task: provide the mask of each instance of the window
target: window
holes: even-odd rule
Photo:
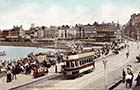
[[[90,58],[90,62],[92,62],[92,58]]]
[[[89,62],[89,57],[87,60],[88,64]]]
[[[79,63],[80,61],[80,65],[82,65],[82,61],[80,59]]]
[[[70,62],[66,62],[66,66],[69,67],[70,67]]]
[[[87,63],[87,59],[85,59],[85,65]]]
[[[83,60],[83,64],[85,64],[85,60]]]
[[[86,58],[84,61],[84,64],[86,64]]]
[[[81,65],[81,61],[79,59],[79,65]]]
[[[76,68],[78,66],[78,62],[76,60],[75,62]]]
[[[88,57],[86,60],[86,63],[88,63]]]
[[[91,58],[89,58],[89,62],[91,62]]]
[[[74,67],[74,62],[72,60],[71,65],[71,67]]]
[[[86,64],[86,59],[84,59],[84,64]]]
[[[82,60],[82,64],[84,64],[84,60]]]

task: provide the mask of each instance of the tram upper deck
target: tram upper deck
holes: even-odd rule
[[[95,54],[95,52],[93,51],[89,51],[91,52],[84,52],[73,55],[68,55],[64,61],[69,61],[72,60],[70,61],[75,60],[82,58],[90,56],[94,56]]]

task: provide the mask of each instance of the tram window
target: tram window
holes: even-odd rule
[[[84,64],[84,60],[82,60],[82,64]]]
[[[85,63],[87,63],[87,59],[85,59]]]
[[[86,58],[84,61],[84,65],[86,62]]]
[[[83,61],[82,59],[83,65],[85,63],[84,59]]]
[[[71,67],[74,67],[74,63],[72,61],[71,63]]]
[[[89,61],[89,57],[87,60],[87,64]]]
[[[85,64],[85,60],[83,60],[83,64]]]
[[[81,60],[79,60],[80,66],[81,64]]]
[[[86,60],[86,63],[88,63],[88,57]]]
[[[91,57],[91,63],[93,61]]]
[[[85,63],[87,63],[87,59],[85,59]]]
[[[66,62],[66,66],[69,67],[70,67],[70,62]]]
[[[82,60],[80,60],[80,65],[82,65]]]
[[[86,64],[86,58],[84,61],[84,64]]]
[[[88,62],[90,62],[90,58],[89,57]]]
[[[75,65],[78,66],[78,63],[79,62],[75,61]]]
[[[89,62],[91,62],[91,58],[89,58]]]
[[[89,58],[89,62],[91,62],[91,58]]]
[[[83,64],[83,60],[81,60],[81,64]]]

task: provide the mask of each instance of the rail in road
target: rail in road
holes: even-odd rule
[[[94,72],[86,75],[80,78],[78,78],[75,80],[69,81],[71,82],[65,81],[58,83],[60,84],[54,85],[57,87],[55,88],[64,89],[68,88],[73,89],[82,89],[80,88],[85,89],[103,89],[104,87],[104,83],[103,81],[104,77],[104,73],[103,66],[102,62],[98,62],[97,64],[96,62],[96,68]],[[107,68],[107,75],[109,76],[108,79],[108,86],[110,86],[113,82],[114,84],[116,80],[120,78],[121,74],[122,68],[126,68],[127,63],[128,64],[132,64],[132,61],[134,64],[135,57],[139,52],[140,54],[140,52],[135,46],[134,44],[133,47],[130,47],[130,56],[127,60],[125,55],[127,50],[126,49],[124,50],[118,55],[111,57],[106,58],[108,59]]]
[[[42,86],[48,85],[52,85],[53,87],[42,88],[41,90],[52,89],[52,90],[57,89],[104,89],[104,72],[103,65],[102,61],[98,61],[96,64],[96,69],[91,73],[85,75],[79,78],[78,78],[71,80],[67,80],[57,79],[57,81],[54,77],[54,79],[45,80],[38,83],[31,84],[31,85]],[[139,53],[140,53],[139,49],[138,51],[135,44],[137,43],[134,43],[132,47],[130,44],[130,56],[127,60],[126,55],[127,49],[125,49],[122,51],[117,55],[111,57],[105,58],[108,60],[107,67],[107,74],[108,78],[107,76],[108,81],[107,79],[108,84],[107,85],[109,86],[113,84],[117,80],[121,78],[121,74],[122,70],[121,69],[126,67],[127,64],[131,64],[133,65],[135,61],[135,56]],[[27,87],[21,88],[17,90],[23,90]],[[32,90],[30,87],[28,90]]]
[[[132,47],[131,50],[130,48],[131,52],[129,59],[126,59],[125,54],[126,53],[123,53],[117,56],[114,56],[114,58],[108,58],[108,61],[113,61],[114,59],[114,62],[108,62],[107,67],[108,65],[107,70],[108,68],[107,74],[108,72],[107,76],[108,76],[107,80],[108,82],[108,86],[109,86],[114,83],[116,83],[117,80],[120,80],[122,72],[122,68],[123,68],[125,69],[127,64],[131,64],[135,70],[134,65],[137,66],[140,64],[136,64],[135,61],[135,57],[140,51],[138,53],[138,49],[137,51],[135,47],[134,51]],[[90,83],[88,82],[89,83],[81,88],[93,88],[98,89],[102,87],[103,89],[104,87],[104,81],[103,83],[104,77],[102,76],[101,78],[96,80],[92,78],[91,77]],[[92,84],[96,82],[97,83],[101,83],[99,84],[94,85]]]

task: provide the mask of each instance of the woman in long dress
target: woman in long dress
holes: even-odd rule
[[[135,78],[136,84],[136,86],[139,86],[140,84],[140,71],[139,73],[136,79]]]
[[[12,81],[12,77],[10,67],[8,67],[7,70],[7,83]]]

